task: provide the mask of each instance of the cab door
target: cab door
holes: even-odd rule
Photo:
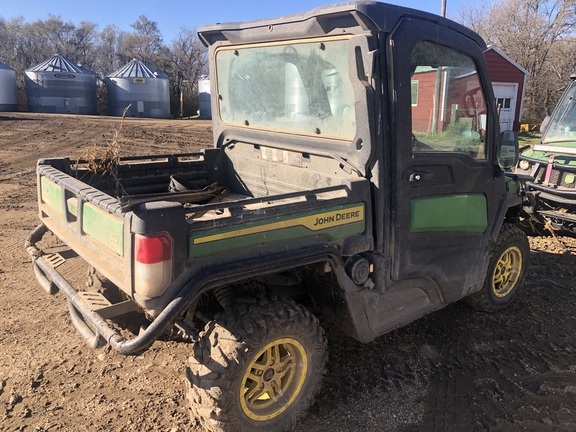
[[[492,93],[480,46],[456,31],[428,22],[405,18],[391,35],[388,46],[391,60],[393,105],[392,114],[392,209],[391,250],[393,279],[426,278],[433,281],[444,301],[451,302],[481,288],[486,271],[490,236],[494,231],[500,204],[505,196],[505,184],[502,173],[494,166],[494,137],[499,132],[493,114]]]

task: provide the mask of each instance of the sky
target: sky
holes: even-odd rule
[[[9,20],[23,16],[25,23],[48,18],[49,14],[59,16],[63,21],[78,24],[83,20],[98,24],[101,31],[106,25],[113,24],[125,31],[132,31],[131,26],[140,15],[145,15],[148,19],[157,23],[165,43],[175,39],[181,27],[196,28],[206,24],[241,21],[272,17],[308,11],[316,7],[341,2],[337,0],[205,0],[201,2],[197,0],[141,0],[137,1],[127,0],[70,1],[56,0],[0,0],[0,17]],[[391,3],[440,14],[441,0],[387,0]],[[447,0],[447,17],[458,17],[458,6],[462,0]]]

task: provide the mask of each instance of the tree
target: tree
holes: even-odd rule
[[[146,16],[141,15],[131,26],[136,32],[127,34],[122,39],[119,48],[119,54],[126,63],[134,58],[153,65],[155,64],[158,56],[161,52],[163,45],[163,40],[156,21],[150,21]]]
[[[21,18],[8,22],[1,18],[0,19],[0,61],[8,65],[14,63],[15,58],[17,55],[17,43],[16,43],[18,31],[14,28],[20,26],[23,19]]]
[[[505,0],[488,6],[487,13],[485,4],[469,7],[460,11],[460,21],[483,36],[488,43],[498,47],[530,73],[527,84],[524,106],[524,116],[535,122],[543,119],[553,108],[574,66],[573,55],[565,56],[561,55],[561,50],[565,51],[576,23],[575,5],[576,0]]]
[[[99,33],[95,45],[94,52],[95,58],[93,71],[103,78],[107,75],[116,70],[125,63],[119,54],[120,48],[127,33],[121,31],[114,25],[108,25]]]
[[[176,39],[172,41],[170,52],[172,85],[174,94],[179,98],[181,93],[186,102],[184,108],[185,112],[180,114],[194,114],[198,108],[198,77],[208,74],[208,60],[207,49],[198,38],[196,30],[191,28],[182,28],[179,33]]]
[[[82,65],[88,69],[92,68],[94,61],[94,48],[97,35],[96,30],[98,26],[94,23],[83,21],[77,26],[70,22],[65,22],[58,16],[49,15],[48,19],[44,21],[37,21],[35,24],[38,28],[39,35],[44,37],[53,51],[77,63]]]

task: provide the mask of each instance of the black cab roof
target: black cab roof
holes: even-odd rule
[[[296,38],[312,37],[347,33],[356,34],[366,32],[391,32],[401,19],[405,17],[418,18],[457,31],[477,43],[484,50],[486,46],[484,40],[477,34],[471,30],[451,20],[429,13],[413,9],[379,2],[362,0],[353,2],[342,3],[319,7],[306,12],[273,18],[241,22],[222,23],[203,26],[198,30],[199,37],[207,47],[218,42],[235,44],[240,43],[251,43]]]

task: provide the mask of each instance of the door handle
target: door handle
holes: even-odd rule
[[[403,176],[405,181],[414,182],[426,181],[430,180],[434,177],[434,173],[426,171],[404,171]]]

